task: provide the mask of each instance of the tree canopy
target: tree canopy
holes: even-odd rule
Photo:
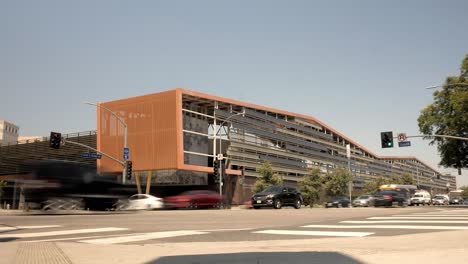
[[[440,91],[435,91],[433,95],[434,99],[433,103],[422,110],[418,120],[419,130],[425,135],[447,135],[468,138],[468,55],[466,55],[462,63],[460,75],[448,77],[443,87]],[[468,141],[462,140],[436,137],[431,140],[430,144],[436,144],[441,157],[440,165],[447,167],[456,167],[460,176],[462,168],[468,168]]]
[[[269,187],[273,185],[281,185],[283,182],[281,178],[277,175],[275,174],[269,161],[267,161],[263,163],[261,167],[257,168],[257,172],[262,176],[255,181],[254,192],[255,193],[256,193],[260,192]]]
[[[325,188],[328,196],[345,196],[348,190],[349,182],[350,182],[352,177],[348,170],[343,168],[338,168],[333,171],[333,172],[328,178],[325,184]]]
[[[368,194],[373,194],[378,192],[381,185],[390,184],[391,180],[389,178],[385,178],[381,176],[381,177],[374,178],[371,180],[366,182],[364,186],[364,192]]]
[[[319,200],[320,192],[322,191],[323,185],[323,178],[322,180],[320,169],[316,168],[310,170],[308,174],[304,176],[304,177],[299,183],[299,187],[301,194],[302,194],[305,205],[311,205],[311,207]]]

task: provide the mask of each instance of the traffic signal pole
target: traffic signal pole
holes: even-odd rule
[[[91,147],[84,144],[72,141],[66,140],[64,138],[64,142],[67,143],[83,147],[89,149],[105,156],[120,164],[125,167],[126,166],[126,162],[125,161],[121,161],[116,158],[109,155],[105,153]]]
[[[407,138],[425,137],[434,137],[447,138],[463,140],[468,141],[468,138],[466,137],[449,136],[447,135],[416,135],[412,136],[407,136]]]
[[[83,102],[85,104],[92,105],[97,107],[101,109],[103,109],[107,111],[115,117],[116,117],[119,122],[124,126],[124,149],[128,148],[127,147],[127,141],[128,131],[127,133],[128,127],[125,121],[114,112],[109,109],[101,104],[102,103]],[[119,162],[120,163],[123,164],[122,183],[123,184],[127,183],[126,182],[127,174],[127,170],[126,159],[124,159],[123,163]]]

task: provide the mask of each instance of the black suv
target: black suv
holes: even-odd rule
[[[294,208],[299,209],[303,203],[303,199],[301,194],[296,188],[287,186],[271,186],[263,191],[254,195],[251,200],[252,201],[252,205],[254,209],[258,209],[261,207],[273,207],[276,209],[280,209],[283,205],[287,205],[294,206]]]

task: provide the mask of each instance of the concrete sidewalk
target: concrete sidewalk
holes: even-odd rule
[[[292,258],[289,263],[336,263],[376,263],[380,264],[409,263],[464,263],[468,254],[468,245],[466,241],[468,230],[462,231],[439,232],[396,236],[374,237],[306,239],[232,242],[174,243],[165,243],[141,245],[96,245],[72,242],[46,243],[19,243],[15,242],[2,244],[0,251],[0,258],[3,263],[71,263],[80,264],[97,263],[101,264],[132,263],[222,263],[230,259],[230,263],[268,263],[260,260],[266,260],[270,263],[280,263],[282,254],[288,254],[287,258]],[[269,252],[275,252],[274,255],[264,255]],[[295,252],[294,254],[284,252]]]

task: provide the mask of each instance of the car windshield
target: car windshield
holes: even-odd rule
[[[358,197],[358,199],[367,199],[370,197],[368,196],[362,196]]]
[[[259,193],[277,193],[282,191],[282,187],[280,186],[272,186],[266,189]]]
[[[417,194],[412,197],[423,197],[423,195],[419,194]]]
[[[442,196],[435,196],[434,199],[444,199],[444,197]]]

